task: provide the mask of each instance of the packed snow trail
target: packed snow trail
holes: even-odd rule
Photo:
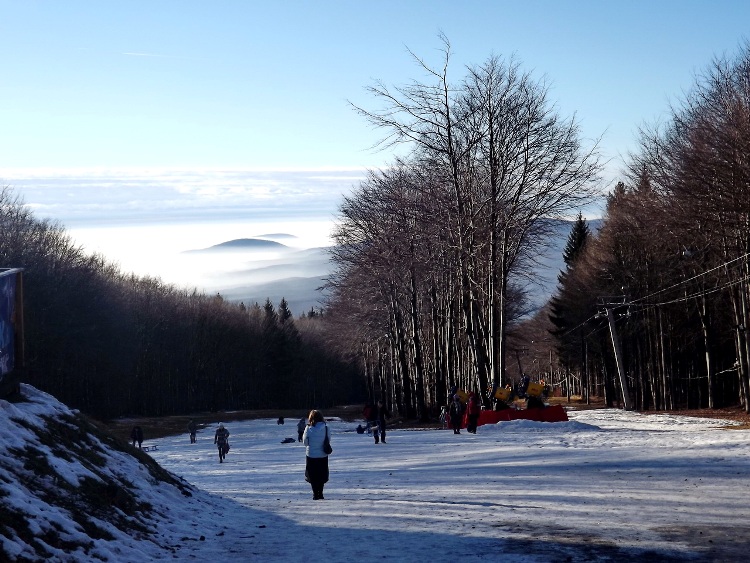
[[[388,444],[375,445],[370,437],[353,432],[357,423],[330,420],[334,453],[330,458],[331,478],[325,490],[326,501],[312,501],[309,485],[303,481],[304,449],[300,443],[280,443],[296,432],[270,419],[231,423],[232,449],[224,464],[218,465],[212,439],[213,427],[199,434],[197,444],[191,445],[187,434],[161,440],[154,457],[165,467],[200,488],[236,501],[236,514],[224,514],[222,520],[242,522],[240,537],[224,537],[235,555],[250,554],[277,561],[307,561],[313,553],[332,561],[408,560],[412,561],[493,560],[501,553],[504,561],[624,560],[637,556],[654,557],[661,561],[718,560],[744,548],[750,533],[746,500],[750,487],[750,448],[747,431],[720,429],[730,422],[674,416],[644,415],[616,410],[572,411],[568,423],[509,422],[480,427],[476,435],[443,431],[390,430]]]

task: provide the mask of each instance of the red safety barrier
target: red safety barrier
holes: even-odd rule
[[[506,409],[498,411],[488,410],[483,410],[480,414],[478,425],[495,424],[500,421],[523,420],[528,420],[544,422],[561,422],[569,420],[565,409],[560,405],[554,405],[543,408],[536,408],[519,410],[513,409]]]

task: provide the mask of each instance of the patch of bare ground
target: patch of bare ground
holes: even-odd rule
[[[747,547],[750,543],[750,527],[739,524],[729,528],[725,528],[707,525],[703,526],[699,525],[675,526],[665,527],[656,530],[669,542],[679,542],[689,545],[699,557],[701,561],[714,562],[736,562],[747,560]]]

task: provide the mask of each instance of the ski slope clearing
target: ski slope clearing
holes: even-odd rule
[[[4,513],[25,511],[36,540],[20,537],[6,517],[0,519],[3,553],[20,561],[36,561],[39,538],[44,538],[51,561],[253,561],[304,562],[320,558],[329,562],[408,561],[490,561],[523,562],[580,561],[744,561],[750,541],[750,432],[723,428],[733,422],[671,415],[645,415],[615,410],[569,411],[569,423],[515,421],[480,427],[476,435],[428,430],[395,430],[388,433],[387,444],[375,445],[371,437],[354,432],[357,423],[329,420],[332,437],[331,478],[322,501],[313,501],[309,485],[303,481],[304,449],[298,442],[282,443],[285,438],[296,438],[296,421],[287,419],[285,426],[268,419],[226,423],[232,447],[224,463],[219,464],[211,427],[199,433],[196,445],[185,434],[143,443],[157,448],[147,454],[115,450],[94,436],[84,438],[105,453],[102,467],[62,458],[59,450],[38,439],[42,432],[28,430],[72,414],[50,396],[24,385],[25,403],[0,402],[0,424],[12,430],[0,436],[0,502]],[[128,513],[114,504],[91,514],[95,527],[70,517],[71,507],[38,490],[17,451],[24,446],[45,457],[59,480],[78,484],[86,477],[103,480],[108,474],[128,483],[140,509]],[[156,477],[148,456],[177,477],[171,482]],[[117,522],[108,524],[106,516],[121,513]]]

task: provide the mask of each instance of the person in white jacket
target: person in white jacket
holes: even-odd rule
[[[314,500],[323,500],[323,489],[329,478],[328,456],[323,449],[324,438],[329,431],[322,415],[318,410],[313,410],[309,412],[308,420],[308,424],[303,433],[303,443],[306,447],[306,457],[305,480],[310,483],[312,490]],[[328,434],[329,440],[330,443],[330,434]]]

